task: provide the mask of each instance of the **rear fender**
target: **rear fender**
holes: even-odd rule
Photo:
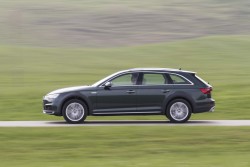
[[[165,114],[166,114],[166,110],[168,105],[172,100],[177,99],[183,99],[190,103],[190,104],[192,108],[192,111],[194,106],[195,106],[195,103],[192,97],[187,93],[183,91],[178,91],[174,93],[166,97],[166,98],[163,103],[163,107],[162,105],[163,110],[162,113]]]

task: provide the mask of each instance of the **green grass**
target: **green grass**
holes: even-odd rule
[[[211,83],[214,87],[213,96],[216,101],[216,112],[193,115],[191,119],[250,119],[249,109],[250,87],[250,36],[223,36],[207,37],[189,40],[182,40],[214,34],[249,34],[249,2],[245,0],[236,1],[206,0],[166,0],[95,0],[83,1],[75,0],[45,1],[25,0],[20,1],[14,0],[10,1],[0,0],[0,120],[40,120],[63,119],[42,114],[42,96],[55,89],[64,87],[90,84],[116,71],[136,67],[166,67],[197,71],[200,76]],[[250,138],[249,127],[186,127],[182,126],[164,127],[150,127],[76,127],[54,128],[0,128],[0,166],[20,167],[25,166],[47,167],[88,166],[145,167],[149,166],[164,167],[168,166],[181,167],[249,167],[250,147]],[[167,119],[163,116],[132,116],[130,117],[88,117],[88,119]],[[147,43],[162,42],[176,41],[178,42],[143,45]],[[110,46],[132,46],[116,48],[94,48]],[[84,46],[93,48],[79,48]]]
[[[46,116],[41,114],[42,106],[41,104],[42,96],[55,89],[64,87],[90,84],[116,71],[129,68],[140,67],[164,67],[177,68],[181,67],[185,70],[189,70],[198,72],[199,76],[208,81],[214,86],[213,96],[216,100],[216,112],[196,115],[192,118],[197,119],[250,119],[249,111],[250,105],[249,101],[250,93],[250,79],[249,75],[250,69],[250,40],[249,36],[222,36],[218,37],[210,37],[178,42],[130,47],[112,48],[99,49],[95,48],[91,49],[77,48],[73,49],[57,48],[37,48],[13,46],[0,46],[0,120],[35,120],[54,119],[57,117]],[[163,117],[143,117],[143,119],[166,119]],[[121,119],[127,119],[127,117],[118,117]]]
[[[80,127],[58,128],[0,128],[0,146],[1,150],[0,155],[1,166],[16,166],[20,167],[24,166],[51,167],[94,166],[99,166],[108,167],[112,166],[123,167],[149,167],[153,166],[162,167],[170,166],[181,167],[241,167],[249,167],[250,147],[249,139],[250,139],[249,127],[159,127]]]

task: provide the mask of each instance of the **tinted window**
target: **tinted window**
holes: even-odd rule
[[[173,82],[173,84],[191,84],[191,83],[182,77],[178,75],[173,74],[169,74],[169,75]]]
[[[205,81],[196,75],[194,75],[196,78],[206,86],[209,87],[211,87],[211,85],[210,85]]]
[[[163,75],[164,74],[144,74],[143,76],[142,85],[160,85],[165,84],[165,79]]]
[[[132,73],[134,74],[129,73],[131,74],[126,74],[118,77],[114,79],[111,81],[113,86],[119,86],[132,85],[136,85],[137,80],[138,76],[138,73]]]

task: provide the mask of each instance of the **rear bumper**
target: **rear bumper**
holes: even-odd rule
[[[215,106],[213,107],[208,111],[210,112],[214,112],[215,110]]]
[[[196,103],[193,109],[193,113],[197,113],[208,112],[213,112],[215,109],[215,100],[213,99],[207,99],[204,101]]]

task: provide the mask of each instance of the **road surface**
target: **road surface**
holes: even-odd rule
[[[250,126],[250,120],[190,120],[189,122],[182,124],[175,124],[168,122],[170,121],[154,120],[102,120],[104,121],[96,120],[86,120],[84,123],[80,124],[67,124],[66,122],[62,121],[0,121],[0,127],[62,127],[83,126]]]

